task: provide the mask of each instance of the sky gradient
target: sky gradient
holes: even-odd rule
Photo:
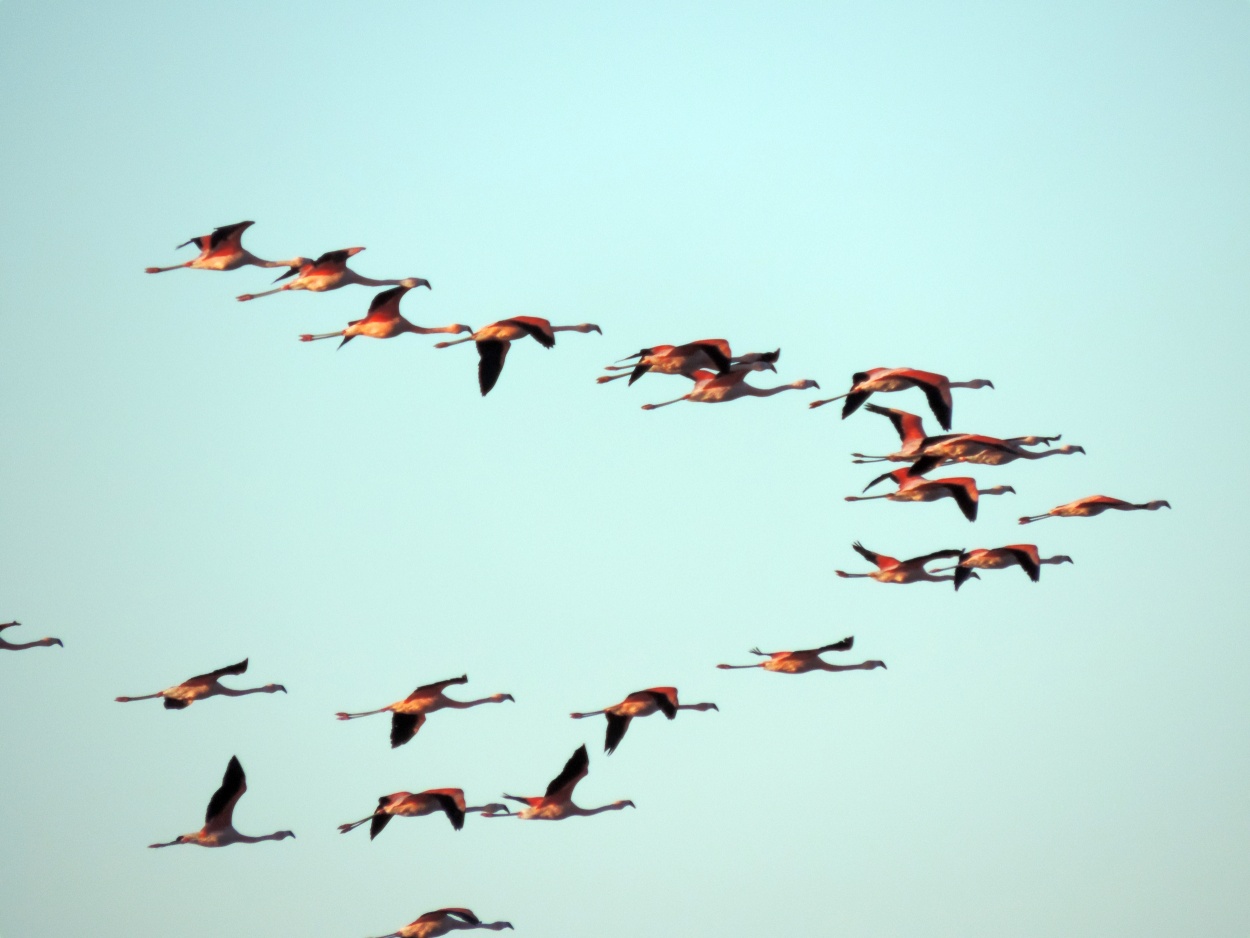
[[[0,350],[0,621],[22,620],[14,640],[60,635],[66,648],[1,654],[0,938],[61,936],[381,935],[438,906],[463,905],[524,935],[1041,936],[1245,935],[1250,923],[1250,650],[1240,556],[1248,509],[1231,487],[1249,456],[1243,355],[1250,344],[1250,3],[570,4],[293,4],[0,4],[4,330]],[[902,365],[995,382],[996,390],[955,391],[954,429],[1004,436],[1059,433],[1089,454],[952,473],[1015,486],[968,525],[952,504],[844,503],[877,473],[846,454],[896,448],[886,420],[805,404],[845,390],[855,370]],[[299,344],[365,313],[371,289],[233,301],[271,281],[267,271],[141,273],[193,256],[176,243],[245,218],[245,246],[270,259],[365,244],[351,266],[367,277],[428,277],[401,308],[417,324],[484,323],[520,314],[601,325],[604,335],[561,334],[553,351],[518,342],[493,393],[481,399],[471,347],[435,351],[430,337]],[[783,349],[772,384],[814,377],[824,389],[723,405],[638,409],[688,390],[680,377],[594,385],[601,366],[646,346],[718,335],[740,350]],[[471,803],[540,792],[582,741],[592,760],[578,803],[633,799],[638,809],[553,824],[399,818],[376,840],[335,832],[391,791],[463,786]],[[836,579],[833,569],[866,570],[851,541],[893,556],[1029,541],[1076,564],[986,575],[961,589]],[[428,682],[468,672],[461,699],[509,691],[517,703],[435,714],[410,745],[389,751],[385,717],[337,724],[334,711],[375,709]],[[233,754],[249,775],[235,823],[246,834],[293,828],[298,840],[221,850],[145,850],[194,828]],[[202,702],[183,712],[112,703],[245,658],[252,668],[235,686],[284,683],[290,694]],[[764,649],[808,648],[845,637],[889,670],[796,676],[714,670]],[[721,710],[637,721],[614,756],[602,755],[602,722],[567,718],[661,683]],[[1170,501],[1174,510],[1016,525],[1016,518],[1089,494]],[[882,399],[936,423],[915,390]]]

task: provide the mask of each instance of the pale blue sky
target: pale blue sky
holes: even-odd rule
[[[1250,925],[1250,698],[1242,549],[1247,419],[1243,356],[1250,340],[1250,3],[571,4],[25,4],[0,6],[4,305],[0,349],[0,615],[67,646],[1,656],[0,935],[378,935],[440,905],[467,905],[528,935],[1150,936],[1243,936]],[[814,391],[726,405],[638,409],[686,390],[675,377],[596,387],[598,368],[644,345],[724,335],[739,349],[783,349],[777,382],[813,377],[838,394],[856,369],[895,364],[994,380],[997,391],[956,392],[955,428],[999,435],[1060,432],[1089,454],[970,473],[1015,488],[967,525],[951,505],[844,504],[875,472],[846,458],[896,442],[883,419],[805,408]],[[141,273],[192,255],[174,244],[247,217],[250,249],[271,258],[367,244],[352,266],[366,276],[429,278],[402,308],[418,324],[485,323],[519,313],[602,325],[605,335],[562,335],[553,352],[519,343],[492,395],[478,397],[472,348],[434,351],[427,337],[302,346],[298,333],[336,330],[368,308],[367,289],[233,302],[271,280],[264,271]],[[592,752],[583,805],[631,797],[639,810],[552,825],[471,819],[457,835],[439,818],[395,821],[376,842],[334,831],[393,790],[462,786],[472,802],[539,792],[583,740]],[[1076,565],[1046,568],[1036,587],[1011,570],[953,590],[836,580],[855,540],[895,556],[1033,540]],[[517,704],[436,715],[407,747],[388,751],[384,718],[336,724],[335,710],[373,708],[467,670],[464,697],[511,691]],[[294,828],[297,841],[213,851],[144,849],[195,827],[232,753],[249,773],[236,821],[248,833]],[[889,671],[796,677],[714,670],[752,647],[806,648],[855,634],[854,660],[885,658]],[[637,723],[611,759],[601,754],[603,724],[566,717],[669,682],[722,711]],[[290,696],[207,701],[179,714],[111,698],[152,691],[249,655],[253,669],[235,685],[283,682]],[[1016,527],[1015,518],[1097,491],[1137,501],[1167,497],[1175,510]],[[925,413],[919,393],[883,401]]]

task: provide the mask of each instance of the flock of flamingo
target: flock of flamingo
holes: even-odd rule
[[[855,464],[888,462],[909,464],[874,478],[864,492],[890,479],[896,490],[883,494],[846,496],[847,502],[880,498],[903,502],[928,502],[950,497],[969,521],[976,521],[980,496],[1015,493],[1007,484],[981,490],[970,477],[925,478],[936,468],[961,462],[992,466],[1086,452],[1079,446],[1051,447],[1060,437],[1026,436],[1005,439],[966,433],[926,434],[921,416],[866,402],[872,394],[919,389],[943,430],[951,430],[954,388],[994,388],[988,379],[952,382],[943,375],[906,368],[875,368],[854,374],[848,392],[808,403],[812,409],[841,399],[843,420],[860,408],[889,419],[900,437],[901,449],[881,457],[852,453]],[[227,272],[247,266],[288,269],[277,281],[290,280],[276,289],[236,297],[243,302],[286,291],[324,292],[352,284],[389,288],[375,295],[365,316],[337,332],[300,335],[307,342],[338,337],[340,348],[356,337],[393,338],[407,332],[467,334],[465,338],[437,343],[435,349],[473,341],[479,354],[478,383],[483,397],[495,387],[512,343],[529,336],[545,348],[554,348],[557,332],[603,333],[596,324],[557,326],[539,317],[517,316],[476,329],[462,324],[432,327],[415,326],[400,313],[400,301],[409,290],[430,285],[423,277],[376,281],[348,269],[347,260],[365,249],[355,247],[281,261],[263,260],[242,247],[242,235],[254,222],[223,226],[179,246],[196,245],[199,256],[179,265],[145,268],[148,274],[184,268]],[[688,394],[642,408],[652,410],[682,401],[716,403],[820,387],[810,378],[766,389],[745,382],[751,372],[775,371],[781,350],[734,355],[726,339],[707,339],[679,345],[653,345],[607,366],[598,383],[627,379],[630,386],[649,373],[680,376],[694,383]],[[573,803],[574,789],[589,771],[589,754],[582,744],[539,796],[501,796],[524,806],[515,812],[499,802],[470,807],[461,788],[383,794],[368,816],[338,827],[343,834],[368,823],[371,840],[395,817],[417,817],[440,813],[459,831],[470,813],[490,818],[558,820],[635,807],[629,799],[587,809]],[[1073,562],[1066,554],[1043,558],[1034,543],[968,550],[942,549],[903,561],[868,549],[857,541],[851,547],[876,570],[864,573],[834,572],[842,578],[870,578],[883,583],[952,582],[955,590],[979,572],[1017,566],[1036,583],[1042,566]],[[420,686],[403,699],[374,710],[335,715],[345,721],[383,713],[391,714],[390,747],[408,744],[433,712],[514,701],[510,693],[463,701],[446,696],[447,688],[468,682],[465,675]],[[186,845],[218,847],[296,837],[289,829],[260,836],[243,835],[233,827],[233,810],[246,790],[246,775],[236,756],[209,801],[203,827],[152,848]],[[605,754],[614,753],[634,719],[661,713],[670,721],[682,710],[717,710],[715,703],[680,704],[675,686],[642,689],[603,709],[569,714],[573,718],[606,717]],[[221,678],[247,672],[247,659],[151,694],[115,698],[121,703],[160,698],[165,709],[178,710],[209,697],[287,693],[280,683],[238,690],[222,685]],[[759,668],[784,674],[886,668],[880,659],[842,666],[828,662],[821,655],[852,650],[854,638],[803,651],[750,652],[766,660],[748,664],[718,664],[719,669]],[[428,912],[384,938],[434,938],[454,931],[512,929],[507,921],[483,922],[468,908],[446,907]],[[1019,520],[1022,525],[1053,517],[1092,517],[1107,511],[1155,510],[1171,506],[1164,500],[1136,503],[1094,494]],[[0,651],[64,644],[58,637],[13,644],[0,635]],[[928,566],[943,559],[956,561],[949,567]],[[0,631],[20,625],[15,621],[0,624]]]

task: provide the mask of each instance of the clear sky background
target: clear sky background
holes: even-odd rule
[[[466,905],[527,935],[1245,936],[1250,925],[1250,654],[1244,582],[1245,353],[1250,344],[1250,4],[1242,2],[1020,3],[30,3],[0,5],[1,268],[0,620],[21,619],[15,638],[60,635],[66,647],[0,655],[0,936],[381,935],[440,905]],[[995,382],[997,390],[956,392],[955,429],[1002,435],[1061,433],[1089,454],[973,471],[982,484],[1014,484],[970,526],[951,504],[843,503],[876,473],[846,455],[895,447],[886,421],[805,404],[846,389],[852,371],[899,364]],[[368,245],[352,266],[369,277],[428,277],[402,308],[418,324],[485,323],[519,313],[602,325],[604,335],[561,335],[554,351],[518,343],[493,394],[480,398],[472,347],[435,351],[428,337],[301,345],[298,333],[336,330],[368,308],[370,289],[233,301],[272,280],[266,271],[141,273],[192,256],[179,242],[240,219],[257,220],[244,244],[265,258]],[[595,386],[599,367],[643,346],[711,336],[784,354],[762,385],[815,377],[824,389],[723,405],[638,409],[685,392],[679,377]],[[335,832],[390,791],[459,785],[473,802],[540,792],[582,741],[592,752],[581,804],[633,798],[638,810],[562,822],[396,820],[376,842]],[[1076,559],[1032,585],[1014,569],[953,589],[837,580],[834,568],[864,570],[855,541],[893,556],[1029,541]],[[389,751],[385,717],[338,724],[334,711],[373,709],[464,671],[463,698],[510,691],[517,703],[434,715],[410,745]],[[294,828],[298,840],[221,850],[144,848],[195,828],[233,753],[249,774],[235,823],[247,834]],[[764,649],[806,648],[848,636],[889,670],[794,677],[713,669]],[[252,668],[235,686],[283,682],[291,694],[207,701],[182,712],[112,702],[248,657]],[[567,719],[655,683],[722,710],[637,722],[611,759],[601,753],[603,723]],[[1171,501],[1174,510],[1017,526],[1015,519],[1091,493]],[[927,414],[918,391],[881,401]]]

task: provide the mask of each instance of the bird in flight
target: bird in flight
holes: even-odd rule
[[[1040,580],[1040,565],[1054,565],[1074,562],[1068,555],[1057,555],[1041,559],[1038,547],[1032,544],[1015,544],[993,549],[978,549],[960,553],[957,566],[938,569],[942,571],[953,570],[954,587],[957,591],[968,578],[977,576],[975,570],[982,569],[987,570],[1002,569],[1012,566],[1019,566],[1034,584]]]
[[[602,384],[627,377],[630,386],[648,372],[683,376],[693,380],[696,371],[705,370],[724,373],[739,365],[745,370],[776,370],[775,363],[779,358],[781,349],[766,353],[750,353],[737,357],[733,356],[728,341],[723,339],[704,339],[678,346],[660,345],[644,349],[619,361],[638,360],[630,365],[607,365],[604,370],[622,372],[621,374],[600,376],[596,382]]]
[[[247,265],[265,268],[296,267],[304,258],[297,258],[287,261],[268,261],[255,256],[241,247],[241,238],[244,231],[255,223],[251,220],[219,227],[208,235],[192,238],[177,247],[180,248],[193,244],[200,250],[200,254],[192,260],[167,267],[146,267],[145,272],[151,274],[184,268],[221,271],[231,271]]]
[[[1099,515],[1108,510],[1128,511],[1143,510],[1153,511],[1162,508],[1171,508],[1170,503],[1162,499],[1141,504],[1131,503],[1120,499],[1102,495],[1092,495],[1053,508],[1043,514],[1032,516],[1021,517],[1018,523],[1023,524],[1035,522],[1051,517],[1090,517]]]
[[[458,701],[447,697],[442,691],[449,686],[467,683],[467,675],[421,686],[416,689],[405,699],[372,711],[356,713],[338,712],[335,717],[340,720],[349,720],[385,712],[392,713],[391,747],[395,748],[409,742],[425,722],[427,714],[443,709],[465,709],[479,705],[514,700],[512,695],[503,693],[472,701]]]
[[[454,931],[482,929],[496,931],[513,928],[510,922],[502,921],[484,924],[470,909],[449,907],[425,913],[413,922],[397,931],[380,938],[440,938]]]
[[[475,332],[467,338],[436,343],[434,347],[440,349],[471,341],[475,342],[479,356],[478,379],[482,396],[488,394],[498,381],[512,342],[531,335],[545,349],[553,348],[556,342],[555,333],[566,331],[585,333],[594,332],[602,334],[602,330],[598,325],[587,323],[577,325],[553,326],[550,321],[539,317],[518,316],[490,324]]]
[[[769,671],[788,674],[797,674],[815,671],[828,671],[869,670],[886,667],[885,662],[878,660],[869,660],[855,665],[835,665],[825,661],[820,657],[823,653],[833,651],[849,651],[853,646],[854,639],[852,635],[837,642],[817,648],[793,651],[763,652],[757,647],[751,649],[750,653],[769,659],[758,663],[743,665],[717,664],[717,669],[737,669],[760,668]]]
[[[288,692],[282,684],[272,684],[246,689],[234,689],[220,685],[220,678],[229,675],[240,675],[248,670],[248,658],[238,663],[192,677],[182,683],[152,694],[133,697],[122,696],[115,698],[115,702],[130,702],[149,699],[164,698],[164,708],[171,710],[184,709],[198,700],[214,696],[228,696],[235,697],[258,693]]]
[[[590,816],[609,811],[636,807],[631,800],[621,800],[593,809],[581,808],[573,803],[572,798],[575,787],[588,773],[589,759],[584,743],[572,755],[558,776],[551,781],[543,796],[523,797],[504,794],[505,799],[525,804],[525,808],[511,816],[524,819],[558,820],[575,816]]]
[[[235,297],[239,301],[246,301],[283,292],[296,291],[324,292],[352,284],[375,287],[400,285],[406,281],[399,279],[378,280],[361,276],[346,266],[349,258],[363,251],[365,247],[354,247],[324,253],[314,260],[298,257],[286,273],[277,278],[274,283],[294,276],[296,278],[278,288],[254,294],[249,293]],[[414,281],[416,285],[432,289],[428,281],[421,278],[406,278]]]
[[[305,342],[342,337],[339,349],[358,335],[382,339],[392,338],[407,332],[418,334],[473,332],[469,325],[457,324],[438,327],[419,327],[408,321],[399,312],[400,301],[407,292],[422,283],[414,278],[408,278],[395,287],[378,293],[371,302],[366,317],[350,322],[346,328],[337,332],[322,334],[301,334],[299,340]]]
[[[31,642],[21,643],[11,643],[0,636],[0,650],[22,650],[34,647],[49,647],[53,645],[63,647],[62,639],[51,637],[45,637]],[[13,627],[19,627],[21,623],[17,621],[11,621],[6,623],[0,623],[0,631]]]
[[[836,575],[843,578],[871,578],[882,583],[905,584],[920,582],[946,582],[956,578],[952,576],[938,576],[925,569],[925,564],[935,560],[962,556],[962,551],[957,549],[945,549],[905,560],[901,560],[866,549],[857,541],[852,544],[853,549],[868,561],[879,567],[876,571],[869,573],[848,573],[841,570],[835,570]]]
[[[969,477],[950,477],[930,480],[917,475],[914,466],[883,474],[868,484],[863,491],[867,491],[880,482],[888,478],[894,480],[898,487],[895,492],[874,496],[846,496],[845,501],[858,501],[884,498],[895,501],[927,502],[946,497],[953,498],[968,521],[976,521],[980,496],[1016,493],[1011,486],[1001,485],[982,490],[977,488],[975,480]]]
[[[705,403],[727,402],[745,397],[768,397],[787,390],[803,390],[820,387],[816,381],[808,379],[766,389],[748,385],[744,380],[753,368],[735,365],[732,370],[719,374],[701,370],[694,373],[695,387],[691,392],[676,399],[656,404],[642,404],[642,410],[652,410],[682,401]]]
[[[600,710],[569,714],[575,720],[603,714],[607,719],[607,729],[604,749],[607,754],[613,753],[623,738],[633,718],[647,716],[661,711],[669,721],[675,718],[679,710],[690,710],[703,711],[720,709],[713,703],[679,704],[677,689],[673,687],[654,687],[629,694],[622,702]]]
[[[247,789],[245,775],[237,756],[232,756],[225,773],[221,785],[211,798],[205,815],[205,826],[197,832],[181,835],[171,842],[150,844],[151,849],[183,844],[191,844],[206,847],[223,847],[238,843],[255,843],[272,840],[276,841],[295,837],[294,833],[288,830],[261,836],[251,836],[240,834],[233,826],[232,818],[236,805]]]
[[[870,403],[865,406],[866,411],[888,417],[898,433],[902,444],[900,450],[884,456],[872,456],[860,453],[852,453],[854,463],[860,464],[884,461],[899,462],[913,462],[931,452],[939,452],[938,448],[948,441],[956,441],[949,452],[953,454],[942,458],[947,461],[964,461],[997,465],[1019,458],[1040,458],[1050,452],[1085,451],[1079,447],[1062,447],[1058,450],[1039,453],[1024,452],[1023,447],[1051,444],[1061,439],[1061,435],[1051,436],[1026,436],[1004,439],[963,434],[948,434],[931,437],[924,430],[922,419],[917,415],[901,410],[881,407]]]
[[[471,807],[466,805],[463,789],[445,788],[412,793],[405,791],[396,792],[379,798],[377,806],[372,814],[358,821],[340,825],[338,829],[342,833],[346,833],[366,823],[370,823],[370,840],[374,839],[386,826],[392,817],[415,817],[429,815],[440,811],[446,815],[455,830],[461,830],[467,813],[481,813],[485,814],[510,813],[507,806],[496,803]]]
[[[933,412],[943,429],[950,430],[953,404],[950,392],[952,388],[972,388],[995,387],[991,381],[983,379],[961,382],[952,382],[943,375],[907,368],[874,368],[853,375],[851,388],[848,392],[831,398],[810,402],[809,407],[814,408],[845,398],[842,419],[846,418],[862,405],[872,393],[899,391],[914,387],[920,388],[925,395]]]

